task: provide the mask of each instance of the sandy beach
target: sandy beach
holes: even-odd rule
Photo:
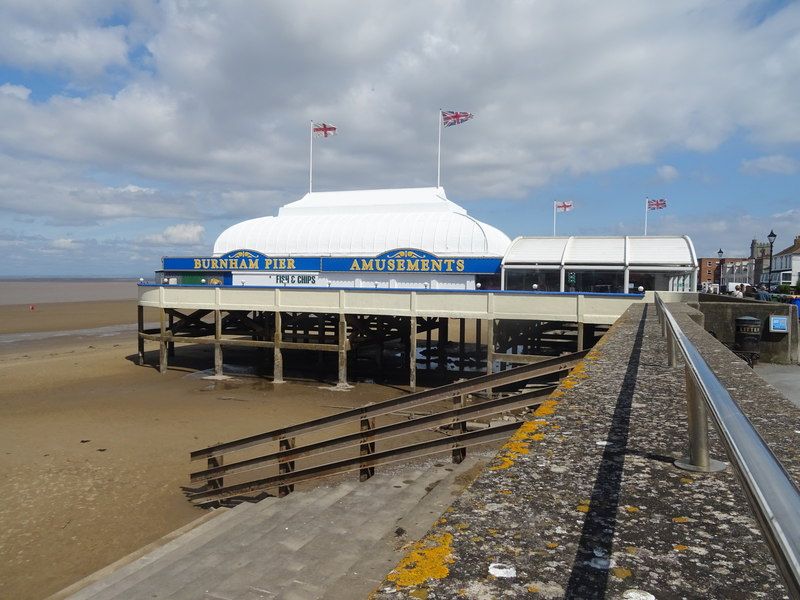
[[[164,376],[151,367],[135,365],[136,339],[134,329],[113,333],[113,326],[132,325],[136,313],[134,300],[39,304],[33,312],[25,305],[0,306],[0,339],[27,332],[66,331],[70,334],[0,343],[0,469],[6,479],[0,494],[0,549],[2,597],[18,599],[41,599],[201,516],[205,512],[191,506],[181,493],[191,467],[187,454],[193,449],[399,394],[398,388],[361,384],[346,394],[328,390],[322,382],[291,383],[275,386],[261,379],[245,378],[213,383],[196,375],[196,369],[211,357],[190,356],[183,350]],[[157,346],[149,345],[148,360],[156,363]],[[103,330],[75,331],[104,326]]]

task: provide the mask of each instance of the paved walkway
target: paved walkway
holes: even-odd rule
[[[726,598],[787,598],[784,587],[732,469],[711,475],[683,472],[672,466],[672,460],[684,453],[686,438],[683,368],[667,368],[666,350],[652,306],[630,308],[587,359],[563,383],[552,402],[543,405],[502,450],[491,467],[482,474],[384,581],[375,598],[620,598],[631,599]],[[800,412],[682,312],[692,309],[675,307],[679,321],[796,480],[800,479],[800,462],[796,448],[800,438]],[[720,444],[712,436],[712,455],[724,459]]]
[[[793,402],[795,406],[800,407],[800,365],[785,365],[766,363],[758,363],[755,368],[756,373],[767,382],[776,388],[788,399]]]

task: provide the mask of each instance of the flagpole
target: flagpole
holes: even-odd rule
[[[441,167],[441,145],[442,123],[442,109],[440,109],[437,114],[438,132],[438,139],[437,162],[437,188],[441,187],[440,177]]]
[[[313,119],[310,122],[310,144],[309,167],[309,193],[312,193],[313,177]]]
[[[644,232],[644,236],[647,236],[647,227],[648,211],[648,207],[649,197],[646,197],[645,204],[645,213]]]
[[[556,237],[556,205],[557,201],[555,199],[553,202],[553,236]]]

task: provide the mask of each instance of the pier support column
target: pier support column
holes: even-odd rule
[[[487,325],[487,347],[486,374],[489,375],[493,373],[494,353],[494,343],[495,323],[494,319],[489,319]],[[493,398],[493,392],[492,388],[487,388],[486,393],[489,398]]]
[[[459,320],[459,364],[458,369],[460,373],[464,373],[466,357],[465,354],[466,323],[465,319],[461,318]]]
[[[170,335],[174,337],[174,314],[171,310],[168,314],[168,330],[170,333]],[[175,357],[175,342],[168,342],[168,357]]]
[[[138,365],[145,365],[144,356],[144,338],[141,337],[141,335],[144,331],[144,307],[138,304],[137,309],[138,331]]]
[[[447,346],[449,335],[449,319],[445,317],[440,317],[437,336],[438,340],[437,345],[437,370],[446,371],[447,367]]]
[[[168,353],[166,339],[166,314],[165,309],[161,308],[160,311],[160,346],[159,369],[160,373],[166,373],[168,366]]]
[[[409,330],[410,330],[408,347],[409,367],[409,386],[412,392],[416,391],[416,377],[417,347],[416,343],[417,331],[417,317],[410,317]]]
[[[282,337],[282,320],[280,311],[275,311],[274,330],[274,336],[273,340],[274,344],[274,362],[273,383],[283,383],[283,360],[281,347]]]
[[[475,325],[475,354],[474,352],[476,366],[479,370],[480,362],[481,336],[482,332],[482,319],[474,319]]]
[[[577,323],[576,331],[577,345],[577,351],[579,352],[584,350],[585,343],[584,336],[584,323]]]
[[[214,368],[216,376],[223,376],[223,354],[221,342],[222,332],[222,325],[221,310],[214,310],[215,322],[215,333],[214,356]]]
[[[426,337],[425,356],[425,360],[426,370],[430,372],[431,364],[432,340],[432,332],[430,326],[429,319],[426,319]]]
[[[489,319],[487,322],[487,338],[486,342],[487,350],[487,361],[486,374],[492,374],[493,370],[494,354],[494,338],[495,324],[494,319]]]
[[[339,316],[338,329],[338,386],[347,386],[347,325],[345,316],[342,312]]]

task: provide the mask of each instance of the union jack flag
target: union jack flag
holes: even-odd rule
[[[560,212],[566,212],[571,211],[574,207],[572,201],[566,201],[560,202],[556,201],[555,204],[556,210]]]
[[[448,127],[460,124],[474,118],[474,115],[468,112],[446,111],[442,111],[442,120],[445,127]]]
[[[663,209],[667,207],[667,201],[664,199],[647,199],[647,210],[653,211]]]
[[[337,127],[333,125],[324,123],[313,123],[312,129],[313,133],[316,137],[324,137],[326,138],[337,134]]]

